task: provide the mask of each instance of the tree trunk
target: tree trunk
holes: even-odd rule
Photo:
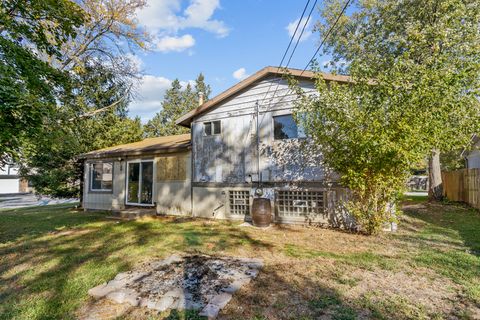
[[[434,200],[438,201],[443,199],[443,190],[441,173],[440,158],[440,151],[437,149],[433,149],[431,155],[429,159],[429,165],[428,169],[429,177],[429,183],[428,196],[430,201]]]

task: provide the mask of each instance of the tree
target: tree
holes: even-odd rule
[[[385,222],[395,221],[397,213],[395,206],[404,187],[412,165],[420,162],[424,155],[422,145],[415,140],[419,129],[409,124],[408,120],[396,106],[397,102],[380,92],[384,88],[371,85],[366,82],[359,82],[354,85],[331,83],[327,83],[320,77],[316,83],[317,95],[308,96],[298,92],[303,98],[297,103],[296,118],[305,127],[307,135],[313,138],[315,143],[303,147],[315,148],[322,154],[326,172],[332,171],[340,175],[341,183],[351,191],[347,207],[365,232],[371,234],[377,232]]]
[[[204,101],[207,101],[211,91],[210,85],[205,84],[203,74],[200,73],[195,81],[194,89],[190,83],[188,83],[183,90],[179,80],[175,79],[171,84],[171,88],[166,91],[162,105],[162,110],[155,115],[152,119],[148,121],[144,128],[145,134],[148,137],[164,136],[180,134],[189,132],[188,128],[181,127],[175,124],[175,121],[184,114],[197,107],[200,94],[204,95]]]
[[[132,97],[132,89],[139,78],[139,71],[126,54],[128,50],[145,48],[149,37],[139,26],[135,18],[136,11],[145,5],[144,0],[84,0],[76,2],[67,0],[57,1],[19,1],[3,2],[0,13],[1,22],[0,55],[2,72],[0,80],[4,85],[0,90],[0,98],[3,102],[0,122],[2,126],[0,160],[13,158],[20,163],[21,174],[30,180],[37,191],[54,195],[78,195],[78,184],[81,172],[76,158],[79,154],[103,147],[140,140],[143,133],[139,119],[128,119],[127,106]]]
[[[116,72],[99,62],[87,65],[83,72],[78,73],[74,83],[79,85],[71,91],[77,93],[71,96],[69,104],[76,103],[77,109],[65,109],[57,117],[49,119],[47,127],[34,141],[30,140],[23,145],[21,161],[21,175],[27,178],[33,185],[36,192],[58,196],[73,196],[78,197],[83,166],[77,160],[77,156],[83,153],[119,144],[134,142],[142,139],[143,132],[141,123],[139,118],[131,119],[127,117],[126,107],[129,102],[129,98],[121,100],[128,92],[129,86],[122,81],[118,81]],[[119,104],[100,113],[85,117],[78,116],[99,106],[110,105],[116,101],[121,101]]]
[[[375,79],[376,86],[383,87],[378,93],[390,98],[399,97],[397,106],[412,127],[417,126],[422,129],[416,136],[418,143],[423,145],[426,154],[429,158],[430,188],[429,192],[432,199],[439,199],[442,195],[440,167],[440,153],[460,149],[469,143],[471,134],[477,132],[479,123],[480,53],[480,7],[475,0],[462,1],[458,0],[424,0],[385,1],[363,0],[355,1],[356,9],[351,15],[343,15],[326,42],[325,52],[332,54],[334,61],[346,62],[344,67],[336,68],[336,72],[345,72],[351,74],[356,80]],[[323,37],[333,24],[343,5],[343,0],[329,0],[321,11],[323,22],[319,22],[316,27]]]
[[[84,12],[78,5],[68,0],[48,1],[35,1],[20,0],[16,1],[2,1],[0,5],[0,128],[0,165],[13,158],[17,158],[24,138],[34,139],[44,128],[44,119],[52,116],[55,110],[55,104],[57,96],[69,90],[68,75],[39,57],[43,55],[59,58],[61,54],[61,49],[69,39],[76,36],[77,29],[84,21]]]

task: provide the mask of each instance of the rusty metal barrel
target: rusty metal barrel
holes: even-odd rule
[[[270,199],[266,198],[254,198],[252,206],[252,217],[253,225],[257,227],[267,227],[271,224],[272,220],[272,215]]]

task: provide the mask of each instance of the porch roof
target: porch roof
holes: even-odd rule
[[[149,138],[137,142],[119,145],[101,149],[85,153],[79,156],[79,159],[89,159],[110,157],[133,156],[152,154],[170,153],[175,152],[189,150],[191,145],[190,134],[180,134],[182,135],[165,136],[161,137]]]

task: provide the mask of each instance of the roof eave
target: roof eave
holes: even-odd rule
[[[170,154],[172,153],[191,150],[191,144],[186,145],[164,148],[152,149],[148,149],[148,148],[141,150],[126,151],[122,150],[122,151],[99,152],[82,154],[77,157],[80,160],[96,159],[117,157],[121,157],[147,155]]]
[[[195,117],[205,112],[215,105],[229,98],[234,94],[247,87],[258,80],[270,74],[290,74],[295,77],[315,79],[320,73],[326,81],[335,81],[347,83],[352,81],[350,76],[328,74],[302,70],[292,69],[288,69],[286,73],[282,68],[269,66],[262,69],[221,93],[215,97],[177,119],[175,124],[189,128],[194,117]]]

